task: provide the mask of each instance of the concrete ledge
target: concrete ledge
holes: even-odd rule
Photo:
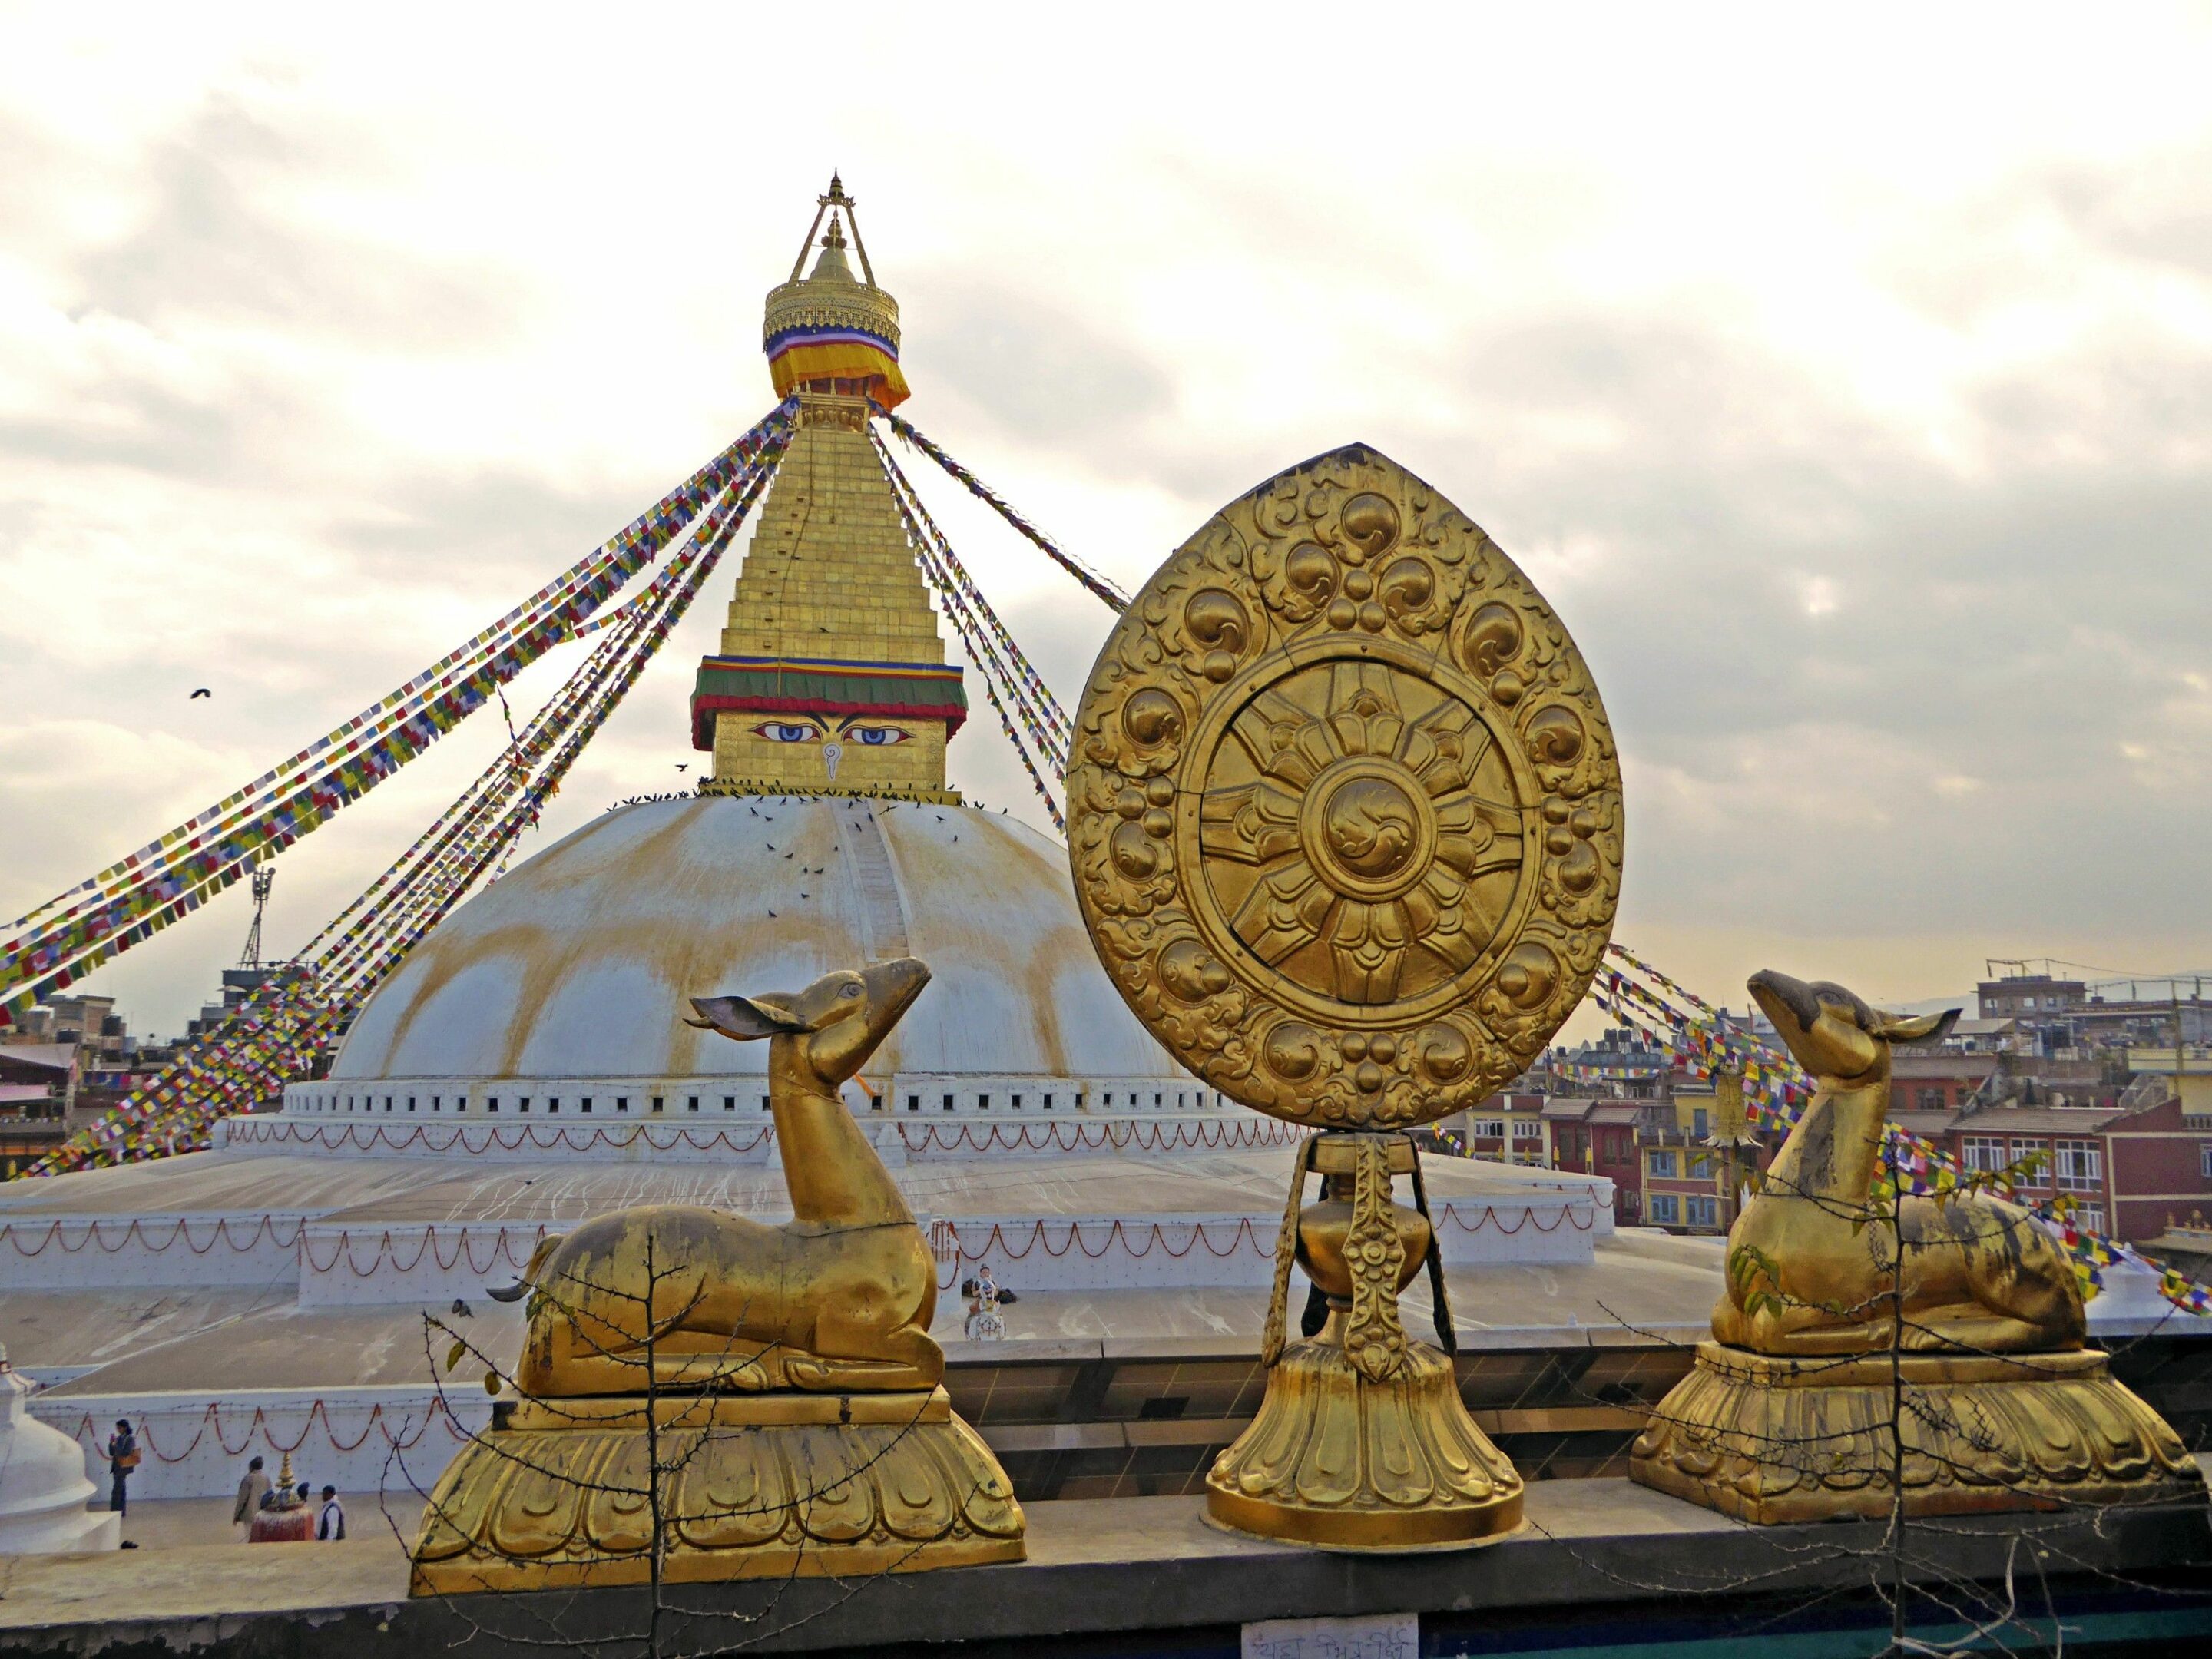
[[[1167,1632],[1197,1651],[1235,1646],[1237,1627],[1257,1620],[1415,1613],[1442,1627],[1465,1615],[1579,1622],[1615,1620],[1652,1601],[1713,1611],[1760,1597],[1868,1589],[1882,1530],[1875,1525],[1753,1528],[1622,1480],[1542,1482],[1528,1490],[1527,1530],[1486,1548],[1389,1556],[1338,1554],[1276,1546],[1210,1528],[1199,1499],[1176,1497],[1032,1505],[1026,1564],[861,1580],[687,1587],[666,1592],[663,1627],[673,1651],[748,1645],[767,1652],[841,1651],[932,1643],[1057,1644],[1097,1653],[1152,1651]],[[556,1620],[561,1638],[583,1650],[636,1636],[645,1624],[645,1591],[610,1589],[409,1601],[403,1550],[388,1534],[336,1545],[233,1546],[0,1560],[0,1655],[82,1655],[138,1646],[175,1653],[268,1655],[313,1651],[320,1659],[410,1659],[453,1644],[475,1656],[536,1652]],[[1913,1533],[1914,1576],[2001,1579],[2011,1560],[2025,1577],[2097,1587],[2112,1571],[2153,1581],[2196,1569],[2212,1539],[2202,1506],[2086,1515],[1997,1516],[1923,1526]],[[2212,1638],[2212,1596],[2171,1596],[2165,1614]]]

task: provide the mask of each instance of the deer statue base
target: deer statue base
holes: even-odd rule
[[[1638,1483],[1758,1525],[1887,1516],[1893,1510],[1897,1450],[1891,1424],[1901,1425],[1903,1508],[1907,1516],[1942,1516],[2098,1505],[2206,1501],[2205,1480],[2174,1433],[2157,1413],[2111,1375],[2106,1355],[2089,1350],[1966,1355],[1877,1352],[1856,1356],[1774,1357],[1710,1341],[1700,1344],[1694,1370],[1668,1394],[1631,1449],[1630,1476]]]
[[[996,1458],[951,1407],[944,1389],[842,1395],[795,1393],[515,1399],[495,1401],[494,1424],[449,1465],[431,1495],[415,1551],[410,1593],[418,1595],[641,1583],[652,1580],[657,1519],[661,1583],[702,1583],[773,1577],[851,1577],[1022,1560],[1025,1517]]]
[[[489,1432],[471,1436],[434,1491],[414,1552],[414,1594],[905,1571],[1024,1559],[1024,1516],[996,1458],[948,1405],[942,1349],[928,1334],[937,1302],[935,1261],[899,1188],[838,1094],[930,980],[923,963],[906,958],[826,974],[801,992],[693,1000],[697,1024],[737,1040],[769,1039],[769,1098],[793,1220],[777,1227],[705,1206],[661,1205],[614,1211],[540,1243],[518,1284],[488,1292],[500,1302],[529,1299],[522,1352]],[[453,1340],[449,1371],[473,1344],[442,1326]]]
[[[1429,1549],[1492,1540],[1522,1525],[1523,1482],[1471,1418],[1460,1397],[1452,1358],[1437,1347],[1407,1338],[1397,1321],[1398,1294],[1425,1266],[1430,1269],[1441,1335],[1451,1328],[1428,1214],[1390,1201],[1391,1177],[1410,1173],[1420,1200],[1417,1150],[1405,1135],[1325,1133],[1300,1148],[1277,1255],[1277,1273],[1262,1352],[1270,1366],[1266,1394],[1253,1425],[1217,1458],[1206,1479],[1208,1516],[1218,1525],[1272,1539],[1343,1550]],[[1305,1341],[1283,1341],[1292,1252],[1315,1286],[1317,1327]],[[1308,1173],[1323,1175],[1323,1201],[1303,1203]]]

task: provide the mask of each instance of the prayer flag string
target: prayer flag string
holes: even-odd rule
[[[1126,611],[1131,599],[1110,580],[1060,548],[952,457],[902,417],[879,404],[874,409],[901,440],[926,454],[979,499],[994,507],[1015,530],[1046,553],[1094,595],[1116,612]]]

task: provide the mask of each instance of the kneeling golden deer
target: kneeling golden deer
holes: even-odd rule
[[[655,1388],[868,1392],[933,1388],[943,1374],[943,1352],[927,1334],[937,1297],[935,1265],[902,1195],[838,1094],[930,980],[923,963],[906,958],[824,975],[799,993],[694,1000],[699,1025],[737,1040],[769,1039],[769,1102],[794,1219],[779,1227],[705,1207],[657,1205],[611,1213],[539,1245],[520,1285],[497,1297],[532,1296],[529,1327],[515,1380],[522,1394],[539,1397],[644,1394],[650,1376]]]
[[[2045,1352],[2081,1348],[2087,1330],[2076,1274],[2057,1243],[2021,1206],[1984,1194],[1902,1198],[1893,1230],[1887,1204],[1872,1200],[1891,1097],[1891,1044],[1936,1039],[1949,1030],[1958,1012],[1917,1018],[1880,1013],[1845,988],[1761,971],[1747,988],[1818,1088],[1728,1237],[1729,1291],[1711,1319],[1715,1339],[1731,1346],[1775,1355],[1853,1355],[1896,1346],[1921,1352]]]

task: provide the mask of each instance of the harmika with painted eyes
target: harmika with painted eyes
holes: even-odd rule
[[[811,720],[794,721],[769,720],[753,728],[755,733],[772,742],[795,744],[820,742],[824,735],[821,723]],[[888,746],[910,740],[912,734],[895,726],[856,723],[849,720],[838,724],[839,735],[854,743],[870,747]]]

